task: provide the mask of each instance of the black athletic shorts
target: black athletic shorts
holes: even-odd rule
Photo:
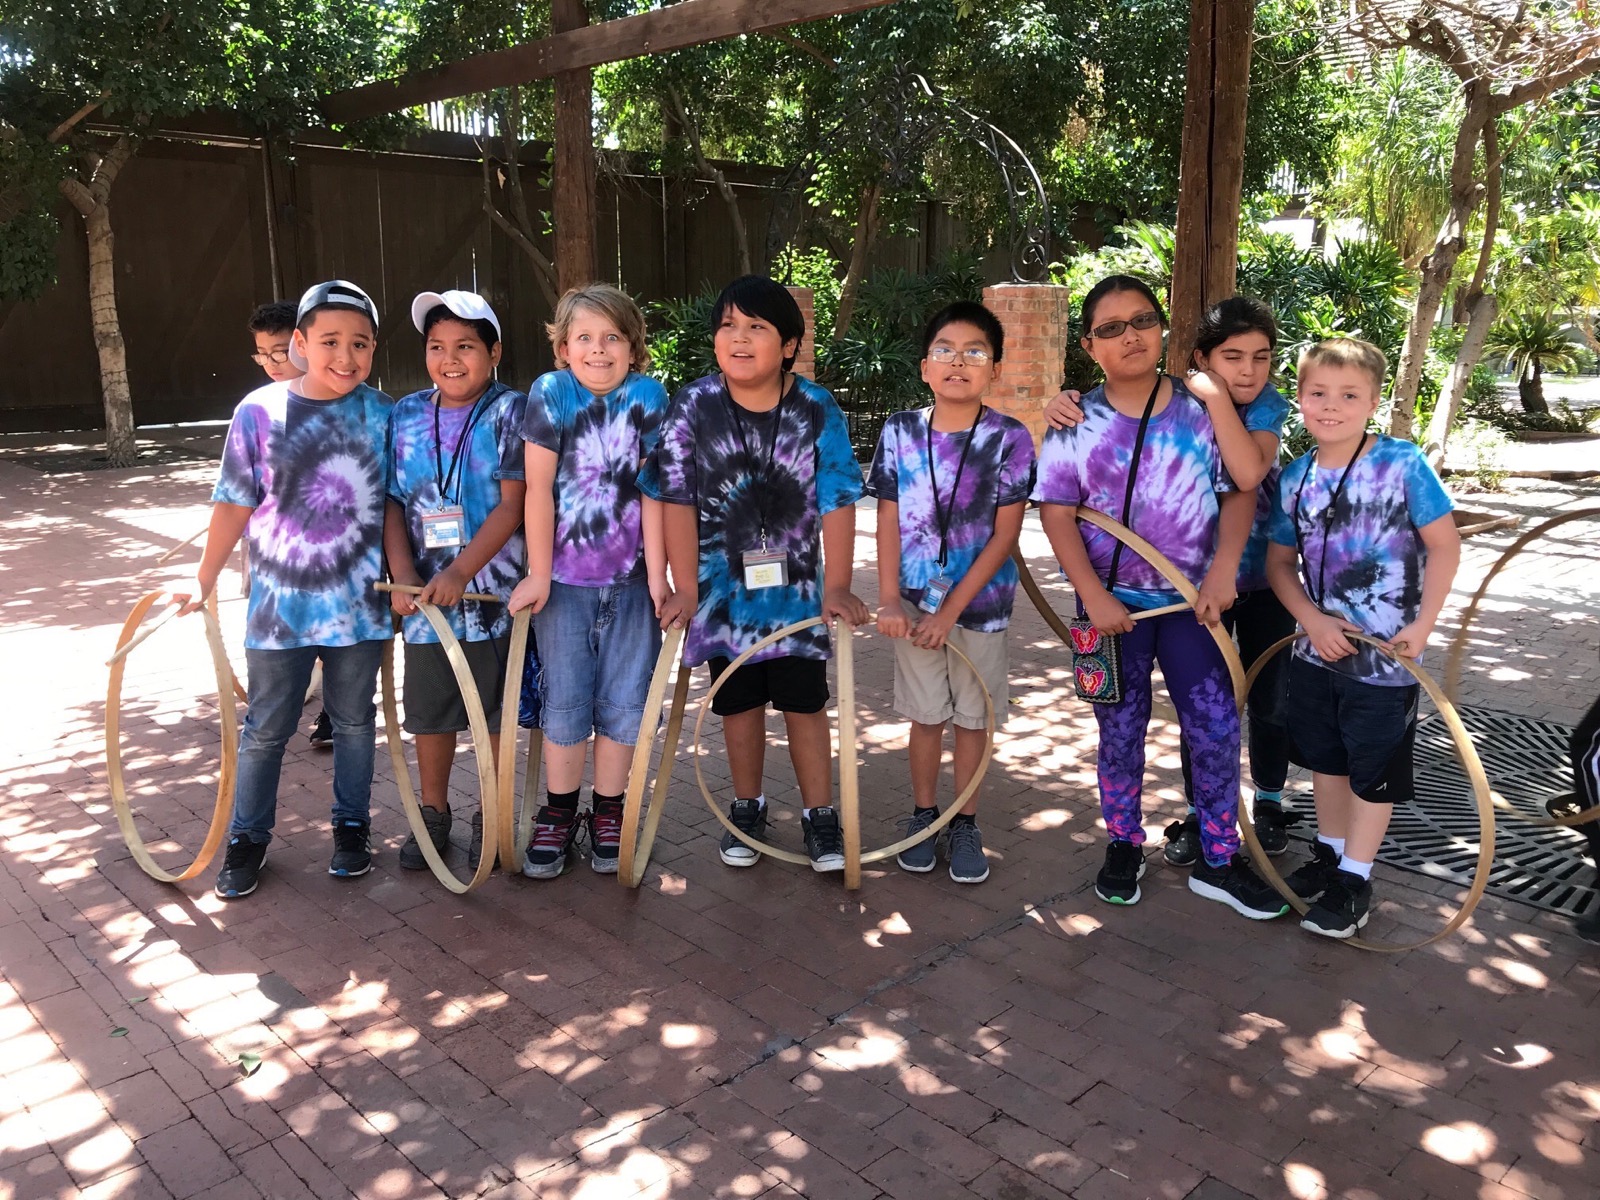
[[[1355,796],[1372,803],[1407,803],[1414,798],[1413,753],[1419,694],[1418,685],[1385,686],[1368,683],[1296,656],[1291,661],[1288,688],[1288,728],[1293,746],[1292,760],[1312,772],[1348,777]]]
[[[468,714],[457,679],[442,645],[438,643],[408,643],[404,643],[404,730],[414,735],[455,733],[469,729]],[[506,636],[484,641],[465,641],[461,644],[491,731],[499,732],[500,702],[510,638]]]
[[[781,712],[812,713],[821,711],[828,703],[830,696],[826,675],[826,660],[791,656],[783,656],[742,665],[724,684],[713,699],[712,711],[721,716],[733,715],[768,705]],[[712,657],[707,664],[715,681],[726,672],[731,660],[725,657]]]

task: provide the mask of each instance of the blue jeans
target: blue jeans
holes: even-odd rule
[[[333,819],[369,820],[375,745],[375,687],[384,641],[363,641],[345,647],[315,646],[276,650],[247,650],[249,704],[240,737],[238,769],[230,834],[262,845],[271,840],[282,759],[288,740],[296,731],[315,662],[320,658],[323,664],[322,702],[334,730]]]
[[[541,724],[547,741],[558,746],[581,745],[595,732],[622,746],[635,744],[643,716],[644,703],[662,637],[646,581],[640,580],[607,587],[586,587],[553,582],[547,603],[533,618],[541,667],[542,709]]]

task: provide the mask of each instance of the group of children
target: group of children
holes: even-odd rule
[[[396,613],[405,639],[405,728],[416,737],[427,835],[442,853],[452,831],[446,791],[465,703],[419,600],[440,607],[461,643],[486,712],[496,720],[512,613],[531,609],[541,669],[547,788],[521,868],[533,879],[560,876],[586,829],[595,871],[616,871],[626,775],[663,629],[686,625],[685,662],[711,668],[733,787],[722,862],[753,867],[768,821],[763,786],[767,708],[784,713],[808,859],[817,872],[843,869],[843,832],[831,798],[827,622],[872,619],[852,588],[856,501],[876,497],[880,631],[894,640],[896,709],[910,721],[911,833],[936,819],[945,727],[954,723],[954,787],[970,784],[984,752],[989,704],[1000,721],[1007,709],[1007,631],[1019,575],[1011,557],[1030,498],[1088,624],[1119,643],[1120,692],[1097,705],[1099,792],[1110,841],[1095,892],[1110,904],[1137,904],[1144,867],[1141,803],[1153,665],[1159,663],[1180,720],[1189,815],[1167,829],[1166,860],[1190,868],[1190,890],[1258,920],[1288,911],[1239,850],[1240,723],[1225,662],[1206,625],[1226,622],[1247,658],[1299,626],[1307,638],[1258,680],[1249,704],[1255,825],[1269,854],[1288,846],[1281,792],[1291,758],[1314,772],[1317,836],[1310,861],[1289,876],[1315,933],[1348,938],[1368,920],[1371,866],[1393,804],[1409,799],[1417,688],[1388,654],[1420,656],[1447,593],[1460,551],[1447,495],[1412,445],[1368,432],[1387,370],[1381,352],[1355,339],[1324,342],[1301,356],[1296,387],[1314,452],[1278,470],[1286,401],[1268,381],[1278,331],[1265,307],[1238,297],[1207,312],[1187,379],[1161,371],[1166,316],[1147,286],[1125,275],[1104,279],[1082,301],[1083,345],[1106,377],[1092,392],[1057,396],[1039,453],[1027,428],[983,403],[1005,354],[1001,322],[979,302],[952,303],[926,324],[921,370],[933,403],[888,419],[864,480],[842,412],[828,391],[792,371],[806,327],[794,297],[772,279],[746,275],[723,290],[710,320],[718,370],[670,397],[649,375],[643,315],[622,291],[598,284],[567,292],[548,327],[557,366],[523,394],[495,381],[502,327],[486,300],[467,292],[422,293],[411,305],[432,386],[393,403],[368,385],[379,318],[364,291],[338,280],[307,290],[287,331],[252,322],[258,360],[274,381],[240,403],[229,430],[193,605],[203,601],[240,536],[249,541],[248,694],[230,843],[215,891],[233,899],[256,889],[273,825],[279,768],[317,660],[334,751],[332,875],[369,871],[375,675]],[[973,796],[943,835],[900,853],[903,870],[931,872],[943,847],[952,880],[976,885],[989,876]],[[1154,613],[1179,599],[1168,580],[1097,527],[1076,520],[1080,506],[1117,517],[1162,551],[1200,594],[1195,610]],[[819,617],[731,672],[728,664],[778,628]],[[589,742],[594,745],[591,805],[579,812]],[[1385,639],[1388,655],[1348,641],[1346,630]],[[426,865],[414,838],[400,852],[402,867]],[[421,592],[374,590],[383,577]]]

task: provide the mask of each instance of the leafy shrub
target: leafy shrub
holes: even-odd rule
[[[718,293],[708,288],[691,298],[653,302],[646,307],[647,339],[652,361],[650,373],[661,381],[670,397],[687,383],[717,370],[710,327],[710,317]]]

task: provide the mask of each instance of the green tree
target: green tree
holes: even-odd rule
[[[1570,371],[1576,368],[1576,349],[1562,323],[1550,317],[1539,315],[1512,315],[1495,326],[1488,337],[1486,348],[1489,353],[1502,357],[1513,367],[1518,380],[1519,396],[1524,412],[1546,416],[1550,411],[1544,395],[1543,376],[1546,370]]]

